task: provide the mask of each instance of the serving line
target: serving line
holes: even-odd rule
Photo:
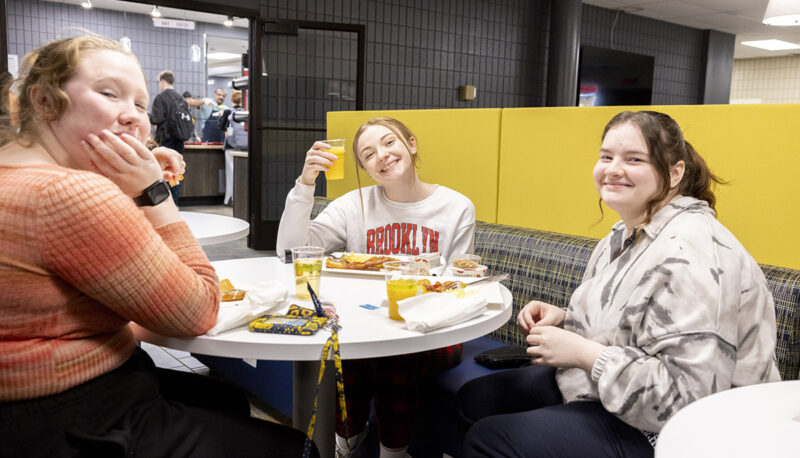
[[[389,319],[385,306],[375,310],[359,307],[363,304],[380,305],[386,294],[384,277],[333,275],[323,272],[320,288],[320,300],[335,304],[342,328],[339,333],[341,359],[356,359],[389,356],[424,351],[460,343],[485,335],[506,323],[511,315],[512,296],[508,290],[501,286],[504,303],[469,321],[423,334],[405,329],[403,322]],[[323,330],[311,336],[299,336],[250,332],[245,326],[213,336],[204,335],[192,338],[176,338],[159,335],[133,324],[138,339],[157,345],[202,354],[227,357],[293,361],[293,425],[304,431],[310,419],[322,348],[330,333]],[[216,261],[212,263],[220,279],[229,278],[235,286],[242,284],[254,285],[265,280],[275,280],[283,282],[292,294],[295,288],[292,264],[284,264],[276,257]],[[335,389],[333,374],[328,371],[333,365],[328,363],[320,395],[314,438],[323,456],[333,456],[333,437],[335,429]],[[289,302],[313,309],[311,300],[299,300],[290,293]]]
[[[207,213],[184,211],[179,211],[180,215],[186,222],[198,242],[202,246],[224,243],[236,240],[245,237],[249,234],[249,223],[240,219],[227,216]]]

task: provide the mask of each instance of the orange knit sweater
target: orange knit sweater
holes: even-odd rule
[[[0,401],[31,399],[61,392],[112,370],[127,360],[136,345],[128,323],[134,321],[158,333],[174,336],[200,335],[215,324],[220,292],[215,272],[185,223],[173,223],[155,230],[138,208],[109,180],[97,174],[54,166],[0,166]]]

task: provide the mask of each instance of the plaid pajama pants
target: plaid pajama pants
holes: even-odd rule
[[[351,437],[361,432],[368,419],[370,411],[370,401],[374,396],[377,421],[377,430],[380,441],[385,447],[396,448],[408,446],[419,407],[419,391],[427,378],[459,364],[462,354],[462,344],[417,353],[379,358],[342,361],[347,413],[347,432],[342,420],[340,408],[337,402],[337,433],[344,437]]]

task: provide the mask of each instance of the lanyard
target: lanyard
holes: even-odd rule
[[[314,429],[319,398],[319,392],[324,374],[327,360],[332,349],[334,357],[334,363],[336,374],[336,381],[337,397],[346,431],[348,430],[347,425],[347,416],[342,369],[339,347],[338,332],[339,324],[334,322],[330,327],[331,335],[326,341],[322,351],[319,373],[315,393],[312,413],[307,432],[307,436],[304,445],[303,457],[306,458],[310,457],[311,445]],[[318,299],[312,288],[308,284],[308,289],[315,307],[319,316],[326,316]]]

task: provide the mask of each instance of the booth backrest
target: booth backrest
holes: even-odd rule
[[[492,333],[490,337],[511,344],[525,346],[524,336],[516,326],[516,317],[521,308],[531,300],[539,300],[563,307],[567,305],[573,292],[581,282],[590,255],[598,240],[593,238],[581,237],[519,227],[478,222],[476,227],[475,250],[489,268],[489,272],[505,272],[511,275],[510,280],[504,283],[510,290],[514,298],[512,319],[502,327]],[[762,264],[761,267],[774,298],[777,324],[777,339],[776,356],[779,369],[783,380],[794,380],[800,378],[800,271]]]

